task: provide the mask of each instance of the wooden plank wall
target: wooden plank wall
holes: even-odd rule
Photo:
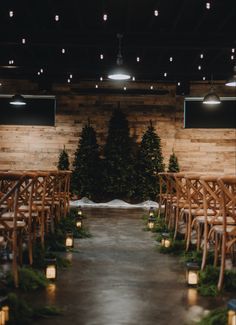
[[[59,153],[65,144],[69,153],[71,163],[78,143],[82,128],[88,119],[97,131],[98,141],[101,146],[105,143],[109,119],[114,108],[120,103],[120,107],[127,115],[129,122],[131,136],[135,142],[139,142],[151,119],[161,139],[163,153],[166,165],[173,148],[178,157],[182,171],[205,172],[215,172],[236,174],[236,129],[183,129],[183,96],[175,96],[175,91],[170,86],[170,94],[164,96],[142,95],[137,96],[125,95],[75,95],[63,87],[55,86],[54,91],[57,95],[57,104],[56,127],[26,126],[0,126],[0,169],[49,169],[56,168]],[[202,95],[203,91],[207,91],[205,86],[193,85],[190,92],[194,95]],[[31,86],[31,94],[36,90]],[[225,93],[222,86],[221,93]],[[10,93],[8,88],[5,93]]]

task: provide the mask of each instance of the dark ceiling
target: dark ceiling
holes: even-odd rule
[[[90,80],[98,81],[101,76],[105,79],[109,70],[115,64],[118,47],[117,33],[123,33],[122,50],[124,62],[135,77],[136,81],[160,81],[201,80],[205,76],[208,80],[212,73],[214,80],[225,80],[232,74],[232,69],[234,64],[232,48],[236,48],[236,0],[214,0],[210,1],[196,0],[109,0],[100,1],[92,0],[42,0],[38,1],[26,0],[11,1],[3,0],[0,4],[0,79],[9,78],[46,79],[51,81],[66,82],[70,74],[74,75],[71,81]],[[103,14],[107,14],[107,20],[103,21]],[[210,3],[210,9],[206,8],[206,2]],[[55,15],[59,15],[59,21],[55,21]],[[43,73],[38,76],[39,69],[43,69]],[[158,10],[158,16],[154,15],[154,10]],[[9,16],[9,11],[13,11],[13,17]],[[22,38],[25,38],[25,44],[22,44]],[[100,53],[105,57],[100,60]],[[64,55],[61,49],[65,49]]]

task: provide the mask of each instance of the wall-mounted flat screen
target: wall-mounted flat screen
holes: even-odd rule
[[[203,98],[186,97],[184,104],[184,127],[187,128],[236,128],[236,97],[221,97],[221,104],[209,105],[203,104]]]
[[[11,105],[10,102],[13,95],[0,95],[0,125],[31,125],[50,126],[54,126],[55,124],[56,101],[55,96],[43,96],[23,95],[26,103],[26,105]]]

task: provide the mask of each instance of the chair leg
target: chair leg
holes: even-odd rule
[[[16,230],[14,230],[12,236],[12,243],[13,259],[12,263],[13,271],[13,275],[15,287],[18,288],[19,284],[18,274],[17,259],[17,234]]]
[[[201,266],[201,270],[204,270],[205,269],[207,257],[208,249],[207,244],[208,246],[208,223],[205,222],[204,225],[204,236],[203,251],[202,262]]]
[[[222,289],[224,278],[225,265],[226,249],[226,234],[223,234],[222,238],[221,249],[221,260],[220,273],[217,287],[219,291]]]

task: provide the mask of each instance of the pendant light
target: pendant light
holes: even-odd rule
[[[11,105],[20,106],[26,105],[26,102],[23,96],[19,94],[14,94],[16,95],[12,96],[10,103]]]
[[[205,96],[203,100],[203,104],[210,105],[220,104],[221,102],[221,101],[219,97],[216,93],[213,86],[213,77],[211,77],[211,87],[209,93]]]
[[[117,65],[115,69],[108,75],[108,78],[114,80],[128,80],[132,77],[131,76],[127,71],[123,70],[125,69],[121,66],[123,66],[123,60],[121,52],[121,42],[123,35],[121,34],[117,34],[117,36],[119,44],[118,52],[117,56],[116,65]]]
[[[225,85],[228,86],[232,87],[236,87],[236,60],[234,65],[233,72],[233,76],[229,79],[227,81]]]

